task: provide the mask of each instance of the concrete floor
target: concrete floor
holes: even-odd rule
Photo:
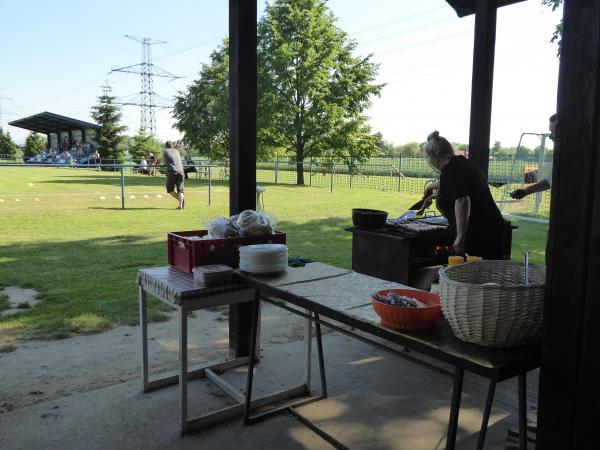
[[[331,445],[288,413],[277,415],[251,426],[243,426],[239,419],[196,433],[181,437],[178,431],[178,386],[173,386],[142,394],[138,377],[127,369],[115,378],[114,373],[118,365],[137,366],[139,327],[123,327],[101,335],[72,338],[95,342],[119,334],[128,336],[112,359],[104,359],[99,349],[97,358],[104,361],[104,373],[96,371],[96,381],[89,390],[81,389],[76,371],[86,372],[84,358],[78,359],[75,351],[70,358],[69,377],[51,377],[60,369],[46,366],[47,373],[39,373],[37,381],[26,383],[24,390],[37,388],[47,376],[55,387],[52,394],[33,401],[23,401],[11,410],[0,413],[0,449],[183,449],[192,448],[221,449],[331,449]],[[452,382],[445,373],[337,333],[327,333],[323,338],[329,394],[330,398],[298,408],[299,412],[344,445],[353,449],[444,449]],[[303,371],[303,343],[297,339],[300,321],[286,312],[271,306],[263,310],[263,357],[255,373],[255,391],[257,395],[300,383]],[[468,374],[465,378],[457,448],[475,448],[487,386],[486,380]],[[503,449],[507,427],[517,428],[517,380],[499,383],[486,441],[486,449]],[[0,404],[16,389],[19,372],[18,361],[27,361],[27,355],[41,351],[35,344],[29,343],[11,353],[0,353]],[[226,395],[205,380],[190,381],[190,415],[206,412],[232,403]],[[200,355],[203,349],[221,347],[225,351],[226,326],[209,315],[204,321],[203,342],[195,348]],[[177,322],[172,320],[166,323],[152,325],[149,333],[159,333],[158,341],[169,336],[172,341],[177,335]],[[241,388],[245,381],[245,370],[234,370],[224,375],[227,380]],[[168,345],[161,350],[169,353],[169,362],[176,361],[176,346]],[[535,400],[537,376],[530,375],[530,399]],[[315,350],[313,369],[314,391],[319,389]],[[68,345],[70,340],[40,343],[42,347]],[[280,340],[282,326],[294,331]]]

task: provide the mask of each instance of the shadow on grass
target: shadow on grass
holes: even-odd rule
[[[61,175],[50,180],[40,181],[39,184],[68,184],[115,185],[120,185],[120,176],[117,172],[115,175],[105,175],[98,172],[98,175],[88,174],[80,174],[76,173],[71,176],[67,176]],[[164,186],[166,179],[165,175],[160,175],[153,177],[138,175],[125,175],[125,186]],[[263,181],[257,180],[257,185],[262,187],[269,186],[274,186],[290,188],[305,188],[310,187],[308,180],[305,185],[301,185],[284,183],[276,183],[269,181]],[[208,185],[208,178],[199,178],[191,177],[184,182],[191,185]],[[212,179],[211,184],[215,187],[229,187],[229,180],[218,180]],[[314,186],[318,188],[323,186]]]
[[[83,175],[75,174],[72,176],[62,176],[51,179],[38,182],[38,184],[55,184],[60,185],[64,184],[87,185],[120,185],[121,180],[119,175],[112,176],[102,175]],[[165,176],[150,177],[144,176],[137,176],[125,175],[125,186],[144,186],[149,187],[160,186],[164,187],[166,180]],[[184,183],[197,184],[208,184],[208,180],[202,179],[187,179]],[[228,182],[220,180],[218,181],[212,181],[212,185],[219,185],[228,186]]]
[[[134,211],[139,210],[143,211],[148,210],[167,210],[174,209],[176,208],[166,207],[162,208],[152,207],[138,207],[136,208],[128,207],[126,203],[126,207],[124,209],[120,207],[101,207],[93,206],[87,208],[87,209],[98,210],[107,210],[105,211],[112,210],[114,211],[119,210],[125,210]]]
[[[136,275],[138,267],[166,265],[166,244],[154,236],[116,236],[65,242],[42,242],[0,246],[0,252],[4,257],[0,265],[0,286],[18,286],[36,289],[40,294],[41,302],[37,308],[12,316],[0,318],[0,340],[43,338],[62,338],[77,334],[87,334],[105,331],[117,324],[137,325],[138,321]],[[166,320],[169,307],[154,299],[149,304],[149,318],[154,321]]]
[[[144,235],[129,235],[60,242],[13,243],[0,247],[0,288],[13,285],[39,290],[42,302],[39,307],[13,316],[0,318],[0,340],[40,338],[64,338],[72,335],[102,332],[118,324],[136,325],[138,321],[136,275],[138,268],[167,265],[167,252],[164,233],[149,233]],[[351,217],[331,217],[298,223],[281,220],[276,229],[286,232],[290,256],[301,256],[347,269],[351,268],[352,234],[343,230],[351,225]],[[521,258],[517,254],[522,248],[535,249],[534,258],[543,261],[546,228],[535,224],[518,224],[522,226],[513,237],[513,258]],[[149,304],[149,318],[154,321],[167,319],[168,306],[153,299]]]
[[[9,317],[0,318],[0,340],[43,338],[62,338],[78,334],[89,334],[105,331],[118,324],[136,325],[138,321],[137,289],[135,281],[138,268],[167,265],[166,245],[163,234],[154,236],[128,235],[63,242],[42,242],[0,246],[0,254],[4,255],[0,263],[0,288],[6,286],[18,286],[36,289],[40,294],[42,302],[37,308]],[[276,228],[287,233],[291,255],[297,255],[344,267],[350,267],[351,234],[342,230],[351,223],[343,217],[309,221],[299,224],[281,221]],[[149,316],[152,321],[167,320],[168,305],[153,299],[149,304]]]

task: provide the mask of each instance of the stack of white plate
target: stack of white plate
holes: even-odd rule
[[[253,245],[243,246],[239,248],[240,258],[240,262],[239,267],[242,271],[259,274],[278,272],[286,269],[288,261],[288,250],[286,245],[280,244],[257,244]]]

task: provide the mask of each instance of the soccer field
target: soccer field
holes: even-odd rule
[[[212,205],[208,207],[208,188],[206,180],[191,179],[186,181],[186,210],[176,211],[177,202],[164,192],[164,178],[129,174],[125,178],[125,209],[121,209],[121,181],[119,172],[98,172],[88,169],[33,167],[0,167],[0,289],[7,286],[34,288],[40,293],[41,303],[34,310],[25,310],[16,316],[0,317],[0,342],[14,339],[59,338],[76,334],[100,332],[120,323],[137,324],[137,293],[135,275],[139,267],[165,265],[167,261],[166,235],[168,231],[204,229],[201,220],[228,215],[228,187],[222,182],[212,184]],[[302,256],[347,268],[351,267],[351,234],[342,230],[351,224],[351,208],[356,207],[383,209],[396,217],[420,197],[388,191],[338,188],[331,193],[325,188],[260,183],[266,189],[264,200],[266,211],[278,217],[277,229],[287,233],[290,255]],[[520,228],[514,232],[513,257],[520,259],[522,250],[532,250],[534,262],[543,262],[546,233],[546,225],[519,222]],[[150,320],[165,320],[167,307],[156,301],[151,301],[149,307]]]

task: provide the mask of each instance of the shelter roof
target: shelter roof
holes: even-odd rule
[[[99,130],[102,126],[92,123],[83,121],[60,115],[48,112],[43,112],[35,115],[9,122],[9,125],[22,128],[36,132],[45,134],[59,132],[64,132],[85,129],[94,129]]]
[[[475,5],[477,0],[446,0],[449,5],[454,9],[459,17],[463,17],[475,13]],[[515,3],[520,2],[525,0],[495,0],[497,6],[497,7],[501,7],[509,5]],[[494,0],[488,0],[493,2]]]

